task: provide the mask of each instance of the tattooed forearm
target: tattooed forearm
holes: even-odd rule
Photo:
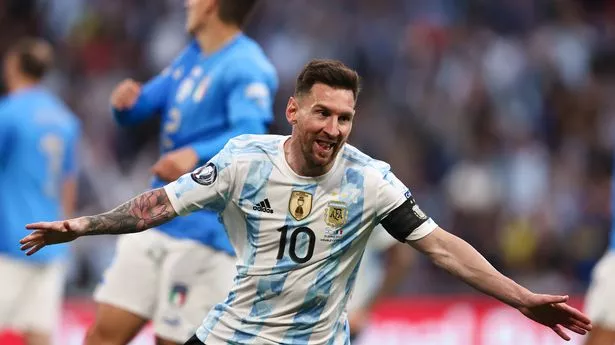
[[[141,194],[129,201],[108,212],[93,216],[83,217],[89,222],[87,227],[89,231],[84,235],[119,234],[139,232],[166,222],[177,216],[163,188],[158,188]]]

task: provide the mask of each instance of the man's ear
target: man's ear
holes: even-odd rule
[[[294,97],[291,96],[288,101],[286,109],[286,117],[288,122],[291,126],[296,124],[297,123],[297,119],[299,108],[298,100]]]

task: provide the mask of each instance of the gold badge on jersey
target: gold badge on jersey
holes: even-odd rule
[[[329,227],[334,228],[339,228],[346,224],[348,216],[348,211],[345,203],[335,201],[331,201],[328,205],[325,211],[325,222]]]
[[[298,221],[305,219],[310,213],[312,208],[312,194],[302,191],[292,191],[289,202],[289,211],[292,216]]]

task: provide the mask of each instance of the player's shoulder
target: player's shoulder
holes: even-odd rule
[[[282,142],[286,137],[281,135],[265,134],[260,135],[254,134],[245,134],[233,138],[225,145],[225,150],[236,158],[245,157],[251,158],[263,155],[270,156],[277,156],[280,152],[280,147]]]
[[[196,39],[191,39],[186,45],[178,54],[174,60],[174,64],[185,62],[185,61],[190,59],[194,59],[198,57],[201,51],[200,47],[197,42]]]
[[[376,159],[364,153],[357,148],[347,143],[344,146],[342,153],[342,158],[346,165],[350,165],[365,170],[365,171],[379,176],[383,176],[387,175],[390,171],[390,165],[384,161]]]
[[[260,45],[252,39],[244,35],[238,37],[238,41],[231,53],[227,57],[227,63],[233,66],[233,68],[227,70],[236,75],[243,75],[258,76],[270,78],[277,78],[277,73],[272,63],[269,59]]]

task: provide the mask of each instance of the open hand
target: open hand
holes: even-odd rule
[[[27,251],[26,255],[30,256],[38,251],[48,245],[63,243],[72,241],[82,235],[85,223],[79,219],[50,222],[41,222],[29,224],[26,225],[26,229],[33,230],[33,232],[20,240],[21,248],[22,251]]]
[[[175,180],[186,173],[192,171],[196,166],[198,162],[198,157],[195,151],[190,147],[185,147],[168,153],[162,156],[154,165],[151,170],[153,174],[157,176],[162,180],[166,182],[170,182]]]
[[[525,316],[533,320],[550,328],[563,339],[567,341],[571,339],[562,328],[562,327],[579,334],[584,335],[592,328],[590,319],[580,311],[566,304],[568,300],[568,296],[558,296],[537,294],[533,294],[523,307],[518,308]]]

